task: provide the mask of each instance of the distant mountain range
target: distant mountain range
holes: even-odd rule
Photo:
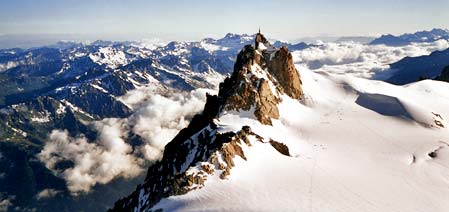
[[[433,42],[442,39],[449,39],[449,30],[445,29],[433,29],[429,31],[421,31],[411,34],[410,33],[404,34],[397,36],[389,34],[387,35],[382,35],[381,37],[377,38],[370,42],[371,45],[377,45],[381,44],[389,46],[404,46],[413,43]]]

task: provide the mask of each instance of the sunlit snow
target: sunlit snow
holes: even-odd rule
[[[302,66],[297,66],[301,73],[306,99],[301,102],[296,101],[284,96],[279,108],[281,113],[280,119],[273,122],[273,126],[262,125],[252,117],[236,113],[223,113],[218,122],[222,131],[237,130],[244,125],[250,125],[253,131],[267,139],[271,139],[284,143],[289,147],[292,157],[288,157],[278,153],[269,144],[252,141],[253,146],[243,148],[247,159],[235,158],[236,166],[232,171],[228,180],[220,180],[217,173],[207,180],[204,188],[191,191],[185,195],[171,197],[164,199],[152,208],[167,211],[322,211],[446,211],[449,206],[449,177],[449,130],[445,121],[449,114],[449,84],[427,80],[405,86],[396,86],[382,82],[343,75],[312,71]],[[382,106],[386,104],[392,107],[388,114]],[[361,99],[367,95],[372,98],[368,101]]]

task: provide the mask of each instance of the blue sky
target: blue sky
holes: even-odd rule
[[[208,36],[217,37],[221,36],[228,32],[243,33],[254,33],[260,25],[263,32],[273,37],[290,40],[300,37],[330,35],[377,35],[387,33],[395,34],[438,27],[443,28],[449,28],[449,0],[378,0],[374,1],[352,0],[282,0],[273,1],[263,0],[258,1],[252,0],[232,0],[228,1],[222,0],[107,0],[0,0],[0,34],[84,34],[115,37],[158,37],[182,40],[196,39]]]

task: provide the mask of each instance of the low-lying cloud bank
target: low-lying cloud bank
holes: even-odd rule
[[[50,169],[67,181],[68,188],[74,195],[84,192],[89,192],[92,187],[98,183],[105,184],[118,177],[129,178],[135,177],[143,172],[146,164],[155,162],[161,158],[165,145],[183,128],[187,126],[188,120],[203,109],[206,99],[206,92],[214,93],[214,90],[198,89],[188,93],[177,93],[173,92],[163,96],[155,93],[153,89],[142,88],[132,91],[120,100],[134,108],[134,113],[129,117],[124,119],[110,118],[99,121],[93,122],[92,125],[98,133],[97,141],[89,141],[85,136],[71,137],[65,130],[54,130],[49,134],[49,139],[44,148],[37,156]],[[138,135],[144,140],[143,144],[134,147],[128,142],[130,133]],[[69,168],[59,169],[58,164],[69,161],[74,164]]]
[[[378,78],[382,79],[388,76],[389,68],[389,64],[396,62],[405,57],[413,57],[430,54],[432,52],[449,48],[449,40],[439,40],[432,43],[419,43],[401,47],[391,47],[383,45],[366,45],[352,42],[338,43],[324,43],[317,47],[312,47],[301,51],[297,51],[293,53],[295,63],[306,65],[309,69],[324,71],[337,74],[351,74],[357,77],[370,78]]]
[[[178,94],[180,93],[174,94],[169,98],[159,95],[153,96],[128,119],[134,133],[140,136],[145,140],[145,144],[141,149],[146,159],[150,161],[159,160],[162,156],[164,147],[170,140],[174,138],[179,131],[188,125],[190,119],[197,113],[203,110],[206,99],[206,91],[213,92],[205,89],[197,89],[188,95]]]
[[[55,130],[50,134],[49,140],[42,151],[39,155],[39,159],[44,162],[49,169],[54,170],[67,181],[69,190],[75,193],[89,191],[91,187],[98,183],[106,183],[118,176],[128,178],[137,176],[142,170],[140,166],[143,161],[133,156],[131,146],[124,142],[120,129],[121,121],[116,119],[109,119],[105,121],[97,123],[100,134],[98,140],[94,143],[89,143],[85,137],[72,138],[68,135],[67,131]],[[55,165],[60,162],[68,160],[74,162],[73,167],[59,171]]]

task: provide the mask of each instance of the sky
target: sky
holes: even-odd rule
[[[94,35],[98,38],[113,39],[119,40],[124,39],[159,38],[171,40],[192,40],[208,37],[221,37],[228,32],[253,34],[260,27],[265,34],[278,39],[293,40],[303,37],[328,36],[378,35],[387,33],[398,34],[436,28],[449,28],[449,0],[330,0],[229,0],[76,0],[0,0],[0,35],[18,34],[37,35],[70,35],[74,37],[81,36]]]

